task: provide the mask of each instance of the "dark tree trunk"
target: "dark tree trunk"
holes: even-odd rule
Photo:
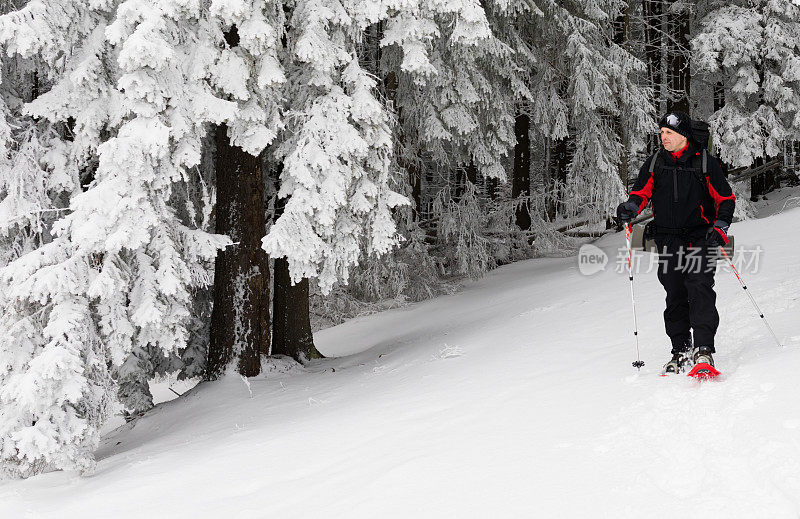
[[[689,12],[670,13],[668,27],[675,40],[670,40],[671,55],[669,77],[671,94],[667,101],[667,111],[682,111],[687,114],[691,114],[690,95],[690,67],[687,57],[689,46],[690,20]]]
[[[421,174],[418,165],[415,161],[403,161],[409,175],[409,180],[411,187],[411,192],[416,219],[420,218],[422,207],[422,183]]]
[[[556,202],[553,207],[553,214],[549,216],[552,221],[555,217],[555,212],[563,212],[564,208],[564,195],[563,188],[566,183],[567,177],[567,172],[569,161],[569,151],[568,147],[569,141],[569,136],[555,142],[552,159],[554,168],[554,180],[558,185]]]
[[[457,165],[454,171],[454,175],[452,195],[452,200],[457,203],[463,197],[464,191],[463,187],[465,184],[463,168]]]
[[[630,16],[630,6],[628,1],[626,1],[625,6],[620,12],[619,16],[615,20],[613,24],[614,37],[614,43],[623,46],[628,47],[627,44],[629,40]]]
[[[416,156],[407,157],[406,155],[397,151],[398,164],[407,171],[413,206],[414,216],[417,221],[421,218],[422,208],[422,174],[419,166],[419,162]],[[397,91],[399,86],[397,75],[393,72],[389,72],[383,80],[383,86],[387,99],[396,104]],[[398,137],[398,144],[401,149],[408,145],[406,136],[403,131],[404,127],[404,119],[403,112],[401,107],[396,107],[398,126],[400,130]]]
[[[713,90],[713,106],[714,112],[721,110],[725,104],[725,91],[724,86],[722,82],[719,82],[714,85]],[[729,165],[720,159],[719,160],[724,176],[728,176]],[[712,152],[714,151],[713,138],[712,139]]]
[[[215,263],[214,292],[207,371],[207,378],[212,379],[218,378],[232,361],[237,362],[238,372],[245,376],[254,376],[260,373],[260,354],[269,352],[269,267],[267,254],[261,247],[261,240],[266,232],[266,225],[263,170],[260,157],[250,155],[240,148],[231,145],[225,124],[216,128],[216,156],[215,163],[217,192],[216,215],[216,232],[230,237],[235,244],[218,253]]]
[[[306,277],[295,285],[291,284],[288,261],[285,257],[274,259],[274,281],[273,304],[272,337],[272,355],[280,354],[290,356],[299,362],[324,357],[315,347],[310,321],[309,302],[309,281]],[[285,200],[277,200],[275,215],[276,220],[283,212]]]
[[[311,328],[309,310],[309,280],[305,278],[293,286],[291,282],[287,258],[276,258],[274,264],[273,328],[272,345],[272,355],[281,354],[290,356],[301,363],[312,359],[324,357],[315,347]]]
[[[750,179],[751,187],[751,195],[750,200],[754,202],[758,200],[760,196],[766,192],[765,174],[760,174],[755,176]],[[764,158],[758,157],[752,167],[754,168],[757,167],[762,166],[765,162]]]
[[[759,197],[770,191],[774,184],[775,180],[774,172],[771,170],[751,178],[751,201],[757,201]],[[759,77],[758,85],[764,85],[766,78],[766,74],[764,62],[762,61],[756,64]],[[764,150],[765,154],[756,160],[752,167],[755,168],[763,165],[769,162],[773,157],[766,155],[766,150]],[[757,103],[760,104],[764,102],[764,92],[762,88],[757,95]]]
[[[725,91],[724,86],[722,82],[719,82],[714,85],[713,90],[713,107],[715,112],[721,110],[725,105]]]
[[[459,166],[455,167],[455,176],[453,194],[452,198],[454,202],[459,203],[466,194],[468,185],[469,184],[477,186],[478,171],[472,159],[467,167]]]
[[[500,191],[499,189],[500,181],[496,178],[486,178],[486,184],[488,195],[491,200],[496,200]]]
[[[34,70],[31,74],[31,97],[27,102],[31,102],[39,97],[40,93],[40,79],[38,71]]]
[[[643,0],[643,14],[646,25],[645,36],[645,55],[648,75],[653,89],[653,101],[657,112],[661,112],[661,102],[664,98],[662,70],[662,58],[663,0]],[[649,142],[651,151],[659,148],[661,142],[656,134],[650,136]]]
[[[529,133],[530,129],[530,121],[529,116],[518,109],[518,112],[515,119],[515,130],[516,142],[514,150],[514,160],[512,184],[512,198],[523,197],[528,197],[530,190],[531,146]],[[526,205],[517,209],[516,214],[516,225],[523,230],[528,230],[531,225],[530,213]]]
[[[757,201],[762,196],[778,187],[777,176],[775,172],[780,170],[776,168],[772,168],[766,172],[755,176],[750,179],[751,185],[751,201]],[[752,167],[759,167],[769,162],[773,157],[769,157],[763,158],[761,157],[757,159]]]
[[[215,164],[217,195],[215,212],[216,232],[230,237],[234,244],[218,253],[215,262],[214,299],[211,320],[207,368],[207,379],[217,379],[231,362],[236,362],[238,372],[245,376],[254,376],[260,373],[260,354],[268,354],[269,347],[269,258],[261,246],[261,239],[266,233],[266,211],[262,157],[251,155],[230,143],[227,126],[223,124],[215,128]],[[225,35],[226,43],[232,48],[239,45],[238,27],[234,26]]]
[[[629,181],[629,146],[628,131],[624,124],[621,116],[617,115],[613,117],[615,132],[621,145],[621,151],[618,175],[627,191]],[[630,53],[630,10],[631,12],[630,0],[626,0],[624,8],[614,23],[614,42]]]
[[[473,186],[477,186],[478,172],[477,168],[475,165],[474,160],[471,160],[469,165],[466,170],[466,180],[470,182]]]
[[[652,83],[654,99],[657,102],[663,98],[661,70],[662,48],[662,19],[663,5],[662,0],[643,0],[643,13],[646,24],[645,37],[645,52],[648,75]]]

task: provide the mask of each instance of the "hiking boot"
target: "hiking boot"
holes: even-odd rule
[[[692,355],[693,362],[695,365],[701,363],[705,363],[714,366],[714,363],[712,353],[712,348],[707,346],[700,346],[702,347],[695,348]]]
[[[677,374],[683,372],[686,364],[688,360],[684,353],[675,353],[670,361],[665,364],[663,370],[663,374]]]

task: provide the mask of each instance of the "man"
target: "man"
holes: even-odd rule
[[[660,250],[658,277],[666,292],[665,328],[672,344],[672,358],[664,367],[664,373],[680,373],[691,363],[707,363],[713,366],[714,338],[719,322],[719,315],[715,306],[714,275],[718,247],[728,242],[727,234],[734,212],[735,198],[717,160],[707,154],[707,174],[703,174],[702,163],[705,145],[692,139],[692,124],[688,114],[673,112],[664,116],[659,123],[662,144],[651,172],[652,155],[645,161],[627,201],[618,206],[617,215],[621,222],[629,222],[652,201],[654,221],[646,228]]]

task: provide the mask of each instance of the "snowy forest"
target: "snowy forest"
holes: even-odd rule
[[[712,124],[712,152],[723,162],[737,198],[737,218],[747,220],[753,203],[782,185],[796,185],[800,137],[800,0],[285,0],[0,0],[0,43],[3,49],[0,95],[0,475],[21,479],[58,468],[92,474],[102,426],[117,412],[132,420],[155,405],[147,381],[168,374],[200,381],[216,380],[231,371],[246,378],[259,375],[265,358],[282,356],[303,364],[321,357],[313,333],[356,317],[455,292],[460,279],[479,279],[494,268],[524,259],[570,255],[588,239],[620,230],[612,215],[629,190],[644,159],[659,146],[657,120],[665,111],[680,110]]]

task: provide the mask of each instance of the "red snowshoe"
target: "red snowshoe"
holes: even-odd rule
[[[714,378],[721,374],[721,372],[715,368],[712,354],[709,348],[705,347],[696,348],[693,354],[694,365],[687,375],[700,380]]]

